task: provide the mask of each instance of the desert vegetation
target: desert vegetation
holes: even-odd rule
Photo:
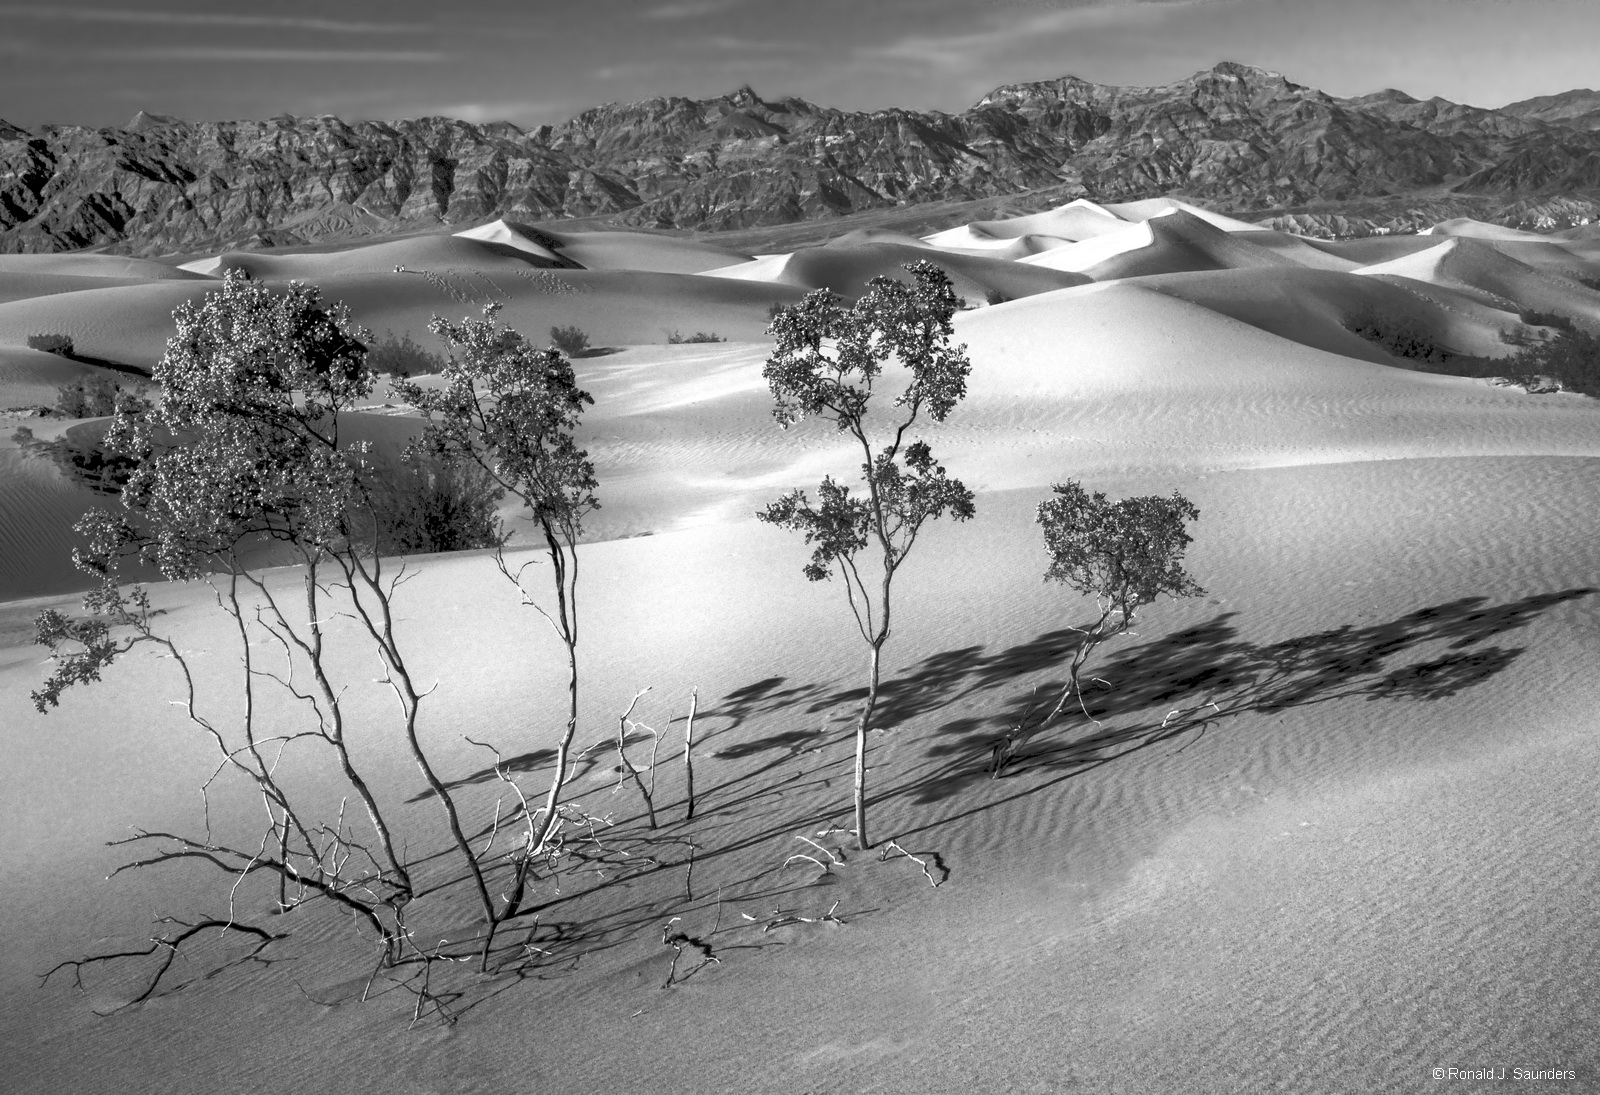
[[[553,326],[550,331],[550,341],[551,347],[569,356],[574,356],[589,350],[590,342],[588,335],[576,325]]]
[[[444,362],[440,355],[413,341],[408,332],[398,337],[390,330],[382,339],[374,339],[368,347],[368,364],[374,373],[403,379],[422,374],[433,374],[442,371]]]
[[[1093,599],[1098,615],[1086,626],[1073,628],[1077,635],[1059,694],[1041,716],[1030,710],[995,744],[991,775],[999,778],[1029,738],[1049,729],[1071,704],[1087,721],[1094,722],[1084,694],[1085,671],[1098,647],[1130,629],[1138,611],[1162,597],[1195,597],[1205,592],[1186,572],[1181,561],[1191,540],[1186,524],[1199,518],[1198,509],[1178,492],[1169,497],[1148,496],[1109,500],[1104,493],[1087,491],[1079,482],[1055,484],[1052,497],[1039,504],[1036,514],[1050,561],[1043,577]]]
[[[425,390],[412,385],[397,385],[397,392],[421,411],[428,421],[421,449],[471,466],[502,491],[519,499],[539,531],[550,567],[553,602],[548,609],[527,582],[528,565],[512,569],[502,552],[496,555],[497,568],[525,604],[546,620],[561,645],[568,669],[567,713],[542,814],[533,822],[506,906],[512,916],[519,907],[531,861],[542,851],[555,820],[579,717],[578,638],[578,541],[586,514],[598,507],[593,465],[572,437],[584,407],[594,400],[577,386],[571,365],[559,350],[537,351],[517,332],[496,322],[497,306],[488,305],[481,318],[456,324],[436,319],[432,328],[450,350],[444,390]],[[558,328],[552,331],[552,340],[586,344],[587,339],[564,338]]]
[[[28,348],[70,357],[74,356],[74,342],[70,335],[55,333],[38,333],[29,335],[26,340]]]
[[[880,276],[853,306],[828,291],[814,291],[799,305],[778,314],[770,326],[777,346],[763,373],[775,398],[774,419],[785,429],[809,417],[826,421],[860,445],[862,493],[827,476],[821,481],[814,504],[801,489],[792,491],[757,514],[761,520],[800,533],[814,552],[803,573],[812,582],[840,577],[857,630],[869,651],[866,697],[857,720],[854,783],[855,836],[859,850],[871,848],[866,807],[867,745],[879,692],[883,649],[891,634],[893,581],[927,522],[947,515],[958,522],[974,516],[973,493],[935,461],[927,443],[905,437],[924,412],[933,422],[943,422],[963,397],[970,364],[961,345],[951,346],[951,319],[959,304],[947,276],[930,262],[909,264],[910,282]],[[894,399],[889,425],[878,429],[868,419],[875,387],[890,359],[910,371],[910,381]],[[878,564],[863,575],[858,559],[868,557]]]
[[[149,388],[147,384],[119,379],[102,374],[73,381],[58,387],[54,411],[65,418],[85,418],[109,416],[119,412],[138,414],[149,405]]]
[[[273,875],[280,912],[321,897],[352,913],[377,939],[379,969],[415,968],[403,982],[425,1004],[448,1016],[444,998],[431,988],[434,963],[459,961],[467,944],[487,972],[497,925],[518,914],[523,883],[557,817],[559,775],[543,810],[494,819],[493,831],[525,823],[528,838],[509,856],[516,881],[502,901],[491,888],[489,851],[471,845],[457,795],[440,777],[418,730],[430,691],[413,677],[395,607],[407,570],[384,560],[384,552],[503,544],[493,505],[505,488],[481,462],[481,443],[455,452],[442,433],[382,475],[367,446],[343,440],[340,420],[373,386],[363,334],[339,305],[324,305],[316,290],[293,284],[283,293],[234,275],[200,304],[178,309],[177,332],[156,372],[161,394],[149,409],[119,410],[107,443],[135,461],[121,492],[122,512],[92,510],[78,525],[88,542],[78,564],[98,581],[83,618],[48,611],[37,620],[38,641],[50,649],[56,669],[32,698],[42,713],[139,647],[158,647],[176,665],[181,702],[195,730],[214,745],[217,767],[205,794],[243,793],[258,797],[266,822],[260,834],[141,832],[123,842],[143,853],[124,869],[197,862],[221,872],[231,899],[253,875]],[[457,863],[476,898],[486,930],[471,941],[416,935],[412,927],[424,908],[400,805],[375,788],[350,740],[347,686],[330,660],[332,646],[351,640],[368,645],[397,704],[386,736],[408,753],[445,816]],[[559,357],[525,353],[511,362],[556,370],[556,387],[540,393],[498,391],[496,452],[524,462],[506,484],[542,506],[551,536],[571,529],[588,496],[583,458],[561,431],[581,397],[553,409],[541,396],[562,393]],[[197,676],[189,655],[166,634],[144,588],[123,584],[123,567],[132,560],[154,565],[169,580],[204,579],[235,626],[242,668],[237,683],[213,693]],[[240,931],[268,944],[282,935],[230,913],[224,918],[179,922],[148,951],[103,954],[57,966],[81,976],[84,966],[166,951],[139,999],[156,990],[178,948],[206,930]],[[278,771],[287,754],[327,753],[359,814],[305,792]],[[550,470],[514,443],[527,435],[553,445],[578,479],[573,509],[528,487],[526,477]],[[302,726],[269,733],[257,722],[261,693],[275,689],[304,705]],[[251,555],[266,543],[290,550],[301,566],[300,589],[265,575]],[[443,327],[455,345],[508,350],[505,337],[471,326]],[[561,588],[566,636],[575,644],[574,574]],[[346,634],[329,630],[335,617],[354,623]],[[427,403],[431,411],[454,409],[443,399]],[[243,694],[243,717],[227,712]],[[539,423],[531,435],[516,431],[529,420]],[[551,549],[570,561],[570,543]]]
[[[1507,357],[1482,357],[1451,351],[1408,319],[1365,314],[1350,323],[1351,330],[1419,371],[1480,378],[1501,377],[1530,391],[1563,390],[1600,398],[1600,339],[1576,328],[1569,317],[1556,313],[1528,311],[1519,316],[1524,324],[1556,328],[1554,338],[1525,342]]]

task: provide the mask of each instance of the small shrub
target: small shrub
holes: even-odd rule
[[[1574,330],[1565,332],[1554,339],[1528,347],[1508,360],[1500,363],[1505,375],[1515,383],[1532,390],[1545,378],[1556,381],[1564,390],[1600,398],[1600,339],[1583,332]]]
[[[1522,323],[1532,326],[1552,327],[1569,333],[1575,330],[1572,320],[1568,317],[1558,313],[1542,312],[1534,310],[1525,310],[1519,313],[1519,317]]]
[[[725,338],[714,333],[698,331],[688,336],[681,335],[678,331],[674,330],[669,334],[668,343],[675,344],[723,343],[727,341]]]
[[[487,471],[469,461],[432,452],[413,452],[401,461],[374,460],[366,490],[366,504],[351,522],[371,541],[379,555],[399,555],[458,551],[501,546],[508,535],[496,509],[505,492]]]
[[[551,346],[571,357],[580,355],[589,348],[590,342],[586,333],[576,326],[552,326],[550,333]]]
[[[996,288],[990,288],[985,291],[985,299],[988,305],[996,305],[1008,302],[1013,299],[1011,296]]]
[[[1037,506],[1036,521],[1041,527],[1050,561],[1044,577],[1095,599],[1098,618],[1090,625],[1073,629],[1080,635],[1067,667],[1067,680],[1051,710],[1040,720],[1030,723],[1026,716],[995,744],[990,775],[998,779],[1029,737],[1049,727],[1071,703],[1092,722],[1083,693],[1085,666],[1100,645],[1128,631],[1139,611],[1161,597],[1188,598],[1205,593],[1183,567],[1183,556],[1192,539],[1186,526],[1199,518],[1199,510],[1177,491],[1169,497],[1150,495],[1111,500],[1102,492],[1088,492],[1078,481],[1053,484],[1053,496]]]
[[[1453,355],[1436,343],[1431,336],[1407,317],[1386,316],[1368,312],[1349,321],[1346,326],[1354,333],[1378,346],[1391,355],[1410,361],[1439,364],[1446,362]]]
[[[41,333],[27,336],[26,343],[29,348],[70,357],[74,355],[75,351],[72,336],[54,333]]]
[[[64,417],[75,418],[106,417],[120,412],[130,415],[140,414],[150,406],[147,384],[126,385],[108,375],[103,374],[79,379],[57,388],[56,412]]]
[[[391,332],[386,332],[386,337],[373,343],[368,349],[367,362],[374,372],[404,378],[424,374],[437,374],[444,370],[445,362],[442,356],[428,351],[412,340],[408,333],[398,338]]]

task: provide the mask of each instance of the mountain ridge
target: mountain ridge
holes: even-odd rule
[[[1577,91],[1493,110],[1387,91],[1343,100],[1253,66],[1227,62],[1155,88],[1100,85],[1074,77],[1001,85],[958,114],[901,108],[849,112],[790,97],[767,100],[747,86],[709,100],[670,96],[591,107],[563,123],[523,129],[508,122],[476,124],[448,118],[346,122],[332,115],[195,123],[141,112],[125,127],[43,126],[32,132],[0,121],[0,252],[102,249],[145,255],[308,244],[363,236],[475,224],[500,217],[532,222],[598,217],[618,227],[715,232],[749,230],[936,202],[964,202],[1037,192],[1064,200],[1128,201],[1168,193],[1242,213],[1384,199],[1525,199],[1600,192],[1600,127],[1584,128],[1593,93]]]

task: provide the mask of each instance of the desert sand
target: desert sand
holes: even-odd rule
[[[372,955],[348,921],[316,902],[275,921],[265,884],[239,888],[239,915],[293,933],[253,963],[210,974],[241,947],[197,948],[155,998],[102,1018],[138,990],[138,967],[88,970],[83,995],[37,974],[89,951],[143,945],[158,917],[218,914],[228,899],[203,869],[151,868],[108,880],[130,827],[198,829],[211,754],[181,717],[171,663],[133,656],[41,718],[27,700],[47,672],[29,622],[42,608],[74,606],[68,521],[98,499],[8,438],[18,424],[45,438],[86,424],[11,415],[0,420],[0,792],[7,947],[0,951],[0,1072],[17,1091],[671,1092],[1433,1091],[1433,1067],[1573,1069],[1578,1079],[1501,1088],[1587,1091],[1600,1081],[1600,868],[1596,867],[1600,618],[1600,401],[1407,370],[1348,326],[1365,308],[1396,311],[1462,351],[1505,354],[1521,307],[1600,321],[1600,294],[1553,269],[1600,274],[1567,240],[1511,238],[1449,226],[1436,236],[1323,244],[1159,201],[989,222],[921,242],[864,239],[784,256],[718,258],[705,241],[558,238],[545,256],[508,241],[506,226],[326,255],[216,257],[267,277],[310,277],[372,329],[423,335],[430,314],[473,315],[487,299],[536,340],[554,323],[578,323],[607,351],[573,362],[594,400],[580,438],[597,463],[601,503],[583,546],[583,762],[567,799],[614,822],[601,838],[664,866],[538,892],[544,960],[523,980],[457,974],[459,1020],[411,1022],[412,997],[390,985],[359,1003]],[[752,516],[784,490],[851,473],[856,459],[826,424],[777,429],[762,374],[767,310],[824,283],[837,291],[944,246],[954,275],[1018,298],[963,310],[955,327],[974,364],[967,400],[925,437],[978,495],[973,521],[932,525],[899,580],[884,707],[871,754],[875,834],[940,867],[937,887],[908,859],[855,852],[826,830],[849,817],[850,732],[866,660],[837,586],[804,580],[802,543]],[[480,551],[416,559],[398,611],[429,696],[422,731],[467,803],[487,817],[499,792],[463,733],[536,756],[559,732],[560,650]],[[1158,603],[1097,659],[1094,716],[1056,727],[1002,780],[986,778],[990,744],[1053,681],[1092,605],[1040,580],[1045,560],[1032,509],[1067,477],[1113,495],[1183,492],[1201,511],[1187,565],[1206,595]],[[0,408],[21,406],[89,366],[24,349],[26,334],[61,328],[92,356],[146,369],[159,358],[171,308],[209,283],[150,278],[0,302]],[[445,846],[436,807],[403,754],[379,747],[388,701],[347,629],[335,632],[366,758],[410,830]],[[208,586],[151,587],[223,713],[234,656]],[[664,732],[656,778],[664,825],[653,844],[604,747],[631,696],[649,686],[637,715]],[[667,989],[669,918],[712,942],[719,960]],[[682,731],[691,689],[698,689],[696,819],[683,820]],[[369,437],[397,446],[417,424],[380,393],[361,417]],[[1061,239],[1024,257],[971,258],[972,240]],[[475,930],[465,893],[425,930],[467,939]],[[831,871],[791,862],[803,835],[842,852]],[[251,805],[217,800],[218,828],[252,824]],[[728,342],[669,346],[672,331],[713,331]],[[1178,709],[1209,712],[1170,736],[1161,724]],[[38,275],[89,277],[63,257]],[[698,843],[688,897],[682,840]],[[1096,246],[1094,263],[1051,261]]]

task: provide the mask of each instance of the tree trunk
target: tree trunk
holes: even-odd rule
[[[881,652],[883,638],[871,646],[869,690],[857,727],[854,778],[854,807],[858,849],[865,851],[870,848],[867,825],[866,802],[866,762],[867,734],[875,708],[879,689]]]
[[[685,820],[693,819],[695,805],[692,752],[693,746],[693,728],[697,705],[697,690],[691,694],[691,705],[686,726],[685,741],[685,771],[687,804]]]
[[[567,644],[569,667],[569,717],[562,737],[558,744],[552,781],[545,805],[543,818],[531,843],[530,855],[537,854],[542,847],[553,825],[561,792],[564,786],[570,748],[574,739],[578,716],[578,676],[575,643],[570,640]]]

